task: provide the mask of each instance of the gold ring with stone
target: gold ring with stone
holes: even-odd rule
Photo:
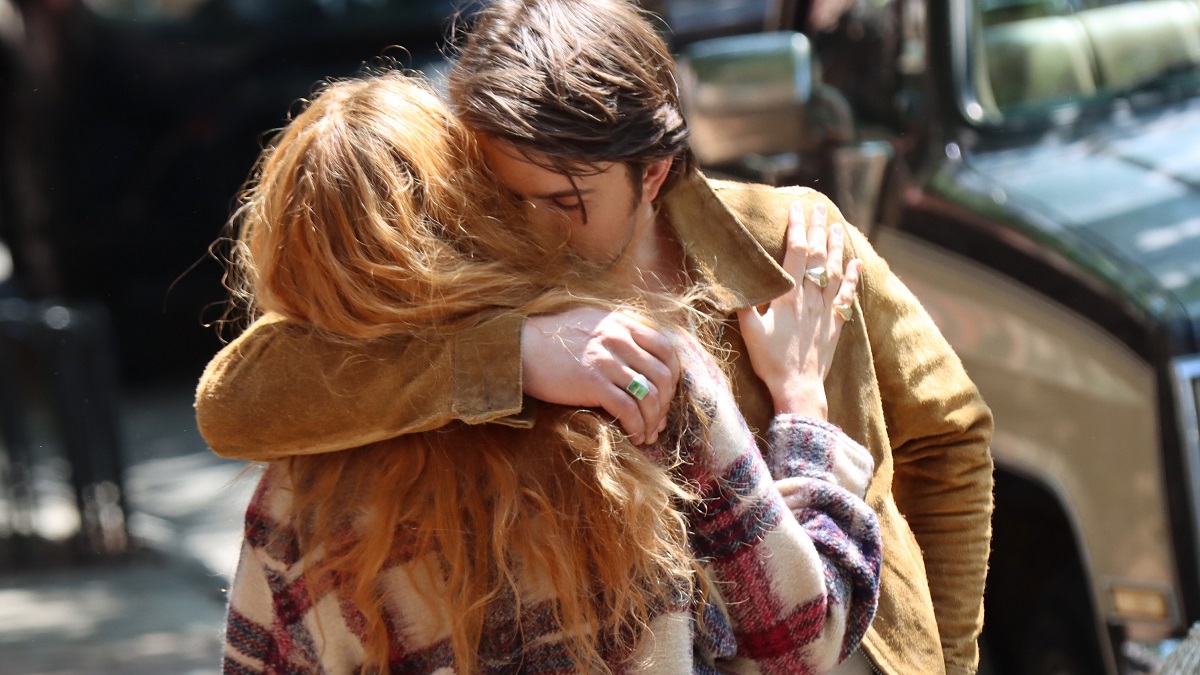
[[[829,282],[829,276],[826,268],[818,266],[806,269],[804,273],[805,278],[821,289],[826,288]]]
[[[853,314],[852,305],[847,303],[848,304],[834,304],[833,309],[843,320],[849,322]]]

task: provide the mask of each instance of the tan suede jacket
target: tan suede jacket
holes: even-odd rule
[[[872,451],[877,466],[866,496],[881,521],[884,554],[879,609],[862,646],[878,670],[889,675],[928,675],[975,672],[978,661],[977,639],[983,622],[982,598],[989,551],[992,504],[991,415],[958,359],[921,306],[857,230],[849,228],[849,248],[865,263],[853,317],[844,329],[826,385],[831,421]],[[520,354],[521,317],[500,317],[440,341],[398,335],[359,343],[340,340],[268,315],[223,349],[207,367],[196,393],[198,428],[216,454],[254,461],[345,449],[405,433],[438,428],[453,418],[472,423],[518,421],[523,409]],[[817,191],[708,181],[697,173],[675,187],[662,204],[687,252],[692,269],[727,288],[743,307],[764,302],[788,290],[793,282],[780,266],[790,202],[826,200],[833,218],[841,218],[833,204]],[[724,335],[736,354],[734,389],[751,428],[767,429],[773,409],[768,390],[754,375],[733,319]]]

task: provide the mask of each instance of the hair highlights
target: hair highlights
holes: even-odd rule
[[[446,330],[478,318],[478,312],[510,309],[546,290],[565,275],[560,240],[553,234],[519,226],[516,208],[482,171],[479,153],[471,135],[423,81],[392,71],[362,79],[328,82],[306,108],[279,133],[260,160],[232,222],[238,232],[233,251],[235,297],[254,310],[268,310],[339,335],[365,339],[393,333]]]
[[[385,673],[389,625],[375,581],[394,564],[402,564],[413,584],[428,597],[430,609],[445,610],[458,669],[473,673],[492,656],[501,662],[511,653],[489,653],[498,644],[515,651],[534,647],[521,644],[521,620],[536,612],[522,609],[542,598],[554,598],[548,611],[557,623],[577,672],[607,671],[605,664],[626,659],[656,613],[688,603],[697,587],[696,570],[688,550],[684,507],[696,496],[673,480],[669,471],[630,446],[623,436],[599,416],[546,406],[531,430],[453,426],[439,431],[401,437],[361,449],[288,459],[300,538],[306,551],[325,546],[329,553],[307,572],[315,593],[335,583],[366,616],[370,663]],[[338,538],[353,522],[355,537]]]

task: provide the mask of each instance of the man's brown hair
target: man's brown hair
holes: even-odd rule
[[[449,77],[449,93],[459,116],[472,128],[514,147],[534,162],[569,176],[586,175],[605,162],[627,164],[636,188],[648,163],[663,159],[673,159],[671,170],[659,193],[663,194],[695,164],[687,145],[689,130],[681,111],[674,61],[648,15],[631,3],[620,0],[497,0],[479,12],[470,28]]]

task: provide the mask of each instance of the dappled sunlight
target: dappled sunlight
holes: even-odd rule
[[[10,575],[0,582],[0,653],[4,653],[4,674],[43,673],[216,673],[219,660],[220,642],[219,628],[223,613],[222,579],[201,580],[179,574],[178,570],[150,559],[127,564],[63,571],[37,576]]]
[[[58,444],[51,438],[35,446],[30,484],[33,495],[32,512],[25,513],[0,495],[0,527],[18,531],[29,538],[11,544],[12,551],[0,555],[13,565],[0,578],[0,673],[7,675],[211,675],[219,672],[225,591],[237,561],[244,510],[257,481],[257,470],[243,475],[247,464],[222,459],[209,452],[195,428],[191,382],[134,393],[125,399],[122,411],[128,530],[135,544],[134,552],[119,557],[91,558],[74,550],[80,521],[70,483],[70,469]]]
[[[101,623],[114,619],[119,614],[123,601],[109,589],[99,588],[47,589],[40,591],[29,589],[8,589],[0,591],[0,643],[22,642],[43,634],[52,632],[58,637],[72,639],[82,638],[93,634]],[[89,612],[86,616],[79,611],[81,607],[87,607]]]
[[[1152,252],[1176,246],[1190,239],[1200,238],[1200,217],[1161,226],[1151,226],[1143,228],[1137,235],[1136,240],[1138,247],[1144,251]]]
[[[245,473],[245,464],[220,460],[209,452],[146,461],[131,468],[127,479],[128,491],[135,513],[130,522],[131,531],[135,538],[159,546],[174,548],[188,557],[202,562],[205,567],[225,575],[233,575],[241,543],[240,532],[245,509],[257,482],[258,472],[255,468]]]

